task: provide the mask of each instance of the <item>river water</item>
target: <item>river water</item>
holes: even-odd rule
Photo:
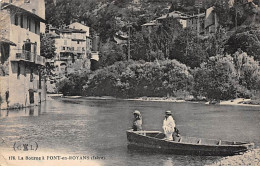
[[[172,155],[162,154],[153,154],[144,152],[129,150],[127,148],[126,130],[130,128],[132,124],[132,112],[136,109],[141,111],[143,118],[143,128],[146,130],[162,130],[162,123],[165,110],[172,110],[176,124],[182,135],[204,138],[208,138],[225,140],[254,142],[258,148],[260,144],[260,107],[206,105],[202,103],[179,103],[119,100],[91,100],[83,98],[73,99],[57,98],[49,100],[38,107],[24,109],[13,111],[1,111],[0,122],[0,136],[9,147],[0,143],[0,148],[12,151],[12,144],[22,139],[32,140],[36,140],[39,146],[38,152],[62,152],[66,154],[77,155],[86,155],[104,157],[97,165],[131,165],[158,165],[210,165],[222,157]]]

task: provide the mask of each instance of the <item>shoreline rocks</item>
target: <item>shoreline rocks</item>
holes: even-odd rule
[[[225,157],[218,161],[212,164],[212,166],[260,166],[260,148],[256,149],[250,150],[249,151],[241,155],[237,155],[233,156]]]

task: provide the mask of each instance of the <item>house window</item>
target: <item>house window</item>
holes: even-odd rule
[[[20,24],[21,28],[24,28],[23,21],[23,15],[21,15],[20,18]]]
[[[27,30],[28,28],[30,32],[31,30],[31,20],[28,16],[27,21]]]
[[[19,26],[18,25],[18,16],[19,15],[15,14],[15,25]]]
[[[9,91],[6,91],[5,95],[6,101],[7,103],[9,100]]]
[[[39,23],[35,21],[35,34],[38,34],[38,28],[37,30],[38,24]]]
[[[41,83],[42,79],[41,71],[39,71],[39,89],[42,89]]]
[[[37,43],[36,41],[33,45],[33,52],[36,56],[37,52]]]
[[[77,41],[77,44],[80,44],[80,41]]]
[[[30,0],[24,0],[24,3],[30,3]]]
[[[17,71],[17,79],[20,79],[20,64],[18,62]]]
[[[30,69],[30,82],[33,82],[33,69]]]

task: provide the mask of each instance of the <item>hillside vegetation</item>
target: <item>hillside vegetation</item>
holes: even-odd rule
[[[177,97],[180,93],[187,95],[200,96],[204,96],[211,100],[223,100],[232,99],[238,97],[255,98],[259,98],[260,84],[260,68],[259,64],[260,58],[260,14],[256,4],[260,4],[258,0],[253,3],[248,3],[244,4],[239,1],[231,6],[228,0],[208,1],[203,1],[202,11],[211,6],[215,5],[215,10],[219,18],[219,27],[216,34],[205,36],[199,36],[190,29],[183,29],[179,23],[175,20],[169,20],[157,28],[152,29],[150,33],[141,29],[141,25],[150,21],[170,11],[177,10],[184,12],[194,13],[198,9],[194,8],[195,1],[191,0],[182,1],[182,4],[173,1],[173,3],[145,2],[141,1],[141,4],[132,4],[130,0],[116,1],[90,0],[80,1],[58,0],[56,6],[51,3],[47,4],[49,13],[47,17],[48,22],[56,26],[60,26],[68,24],[72,21],[84,22],[91,27],[92,33],[99,34],[101,39],[99,68],[95,71],[84,71],[69,75],[68,79],[60,82],[57,86],[58,91],[66,95],[90,95],[94,96],[111,95],[111,96],[129,98],[143,96],[173,96]],[[131,34],[130,38],[131,44],[131,60],[127,60],[127,55],[128,47],[116,44],[113,40],[113,36],[118,32],[128,32],[128,25],[131,25]]]

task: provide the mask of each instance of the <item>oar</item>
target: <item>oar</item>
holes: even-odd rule
[[[155,138],[160,134],[162,133],[159,133],[154,136]]]

